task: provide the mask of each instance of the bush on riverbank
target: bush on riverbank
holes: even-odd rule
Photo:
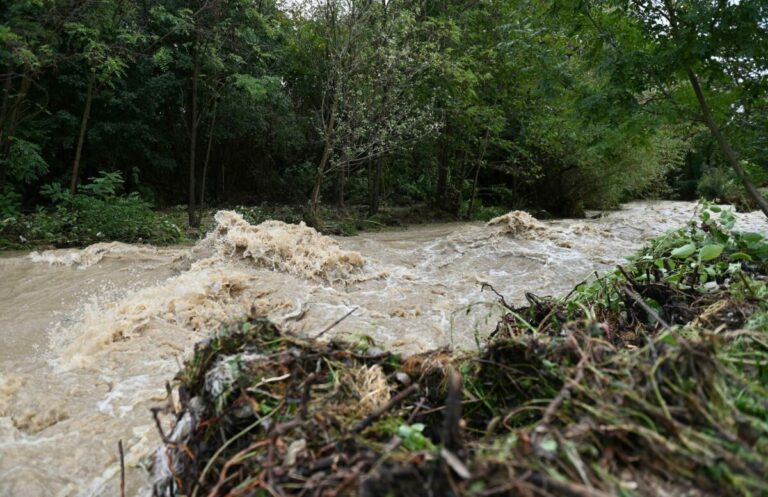
[[[150,204],[135,193],[126,195],[120,194],[123,180],[119,173],[104,173],[89,184],[81,186],[77,194],[72,195],[58,184],[48,185],[45,192],[55,204],[52,209],[39,209],[33,213],[0,220],[0,248],[24,248],[46,246],[63,247],[82,246],[105,241],[119,241],[129,243],[150,243],[158,245],[177,243],[185,238],[182,226],[169,217],[153,211]]]
[[[768,336],[768,244],[759,235],[733,232],[732,214],[712,207],[703,211],[699,222],[655,239],[624,268],[579,286],[563,300],[528,295],[528,306],[512,307],[499,297],[507,312],[479,352],[456,354],[441,350],[404,359],[363,343],[322,343],[284,334],[268,322],[255,317],[229,327],[201,345],[177,377],[167,408],[177,420],[154,464],[156,495],[277,495],[424,496],[558,495],[581,496],[630,495],[758,495],[768,492],[764,476],[768,468]]]
[[[735,173],[727,169],[713,168],[706,171],[699,180],[696,192],[698,196],[711,201],[717,201],[733,205],[740,211],[750,211],[758,208],[756,202],[752,199]],[[746,162],[744,166],[749,177],[764,197],[768,192],[768,171],[752,163]]]

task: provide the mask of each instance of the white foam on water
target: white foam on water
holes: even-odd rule
[[[160,249],[146,245],[135,245],[119,242],[96,243],[83,249],[49,250],[41,252],[33,251],[28,256],[31,261],[38,263],[44,263],[50,266],[73,266],[84,269],[99,263],[106,257],[118,257],[140,259],[154,259],[161,258],[170,253],[169,249]]]
[[[298,225],[288,224],[278,221],[266,221],[256,226],[252,226],[234,211],[219,211],[215,216],[216,226],[204,243],[212,243],[216,248],[220,258],[237,257],[249,259],[258,267],[285,272],[317,281],[335,282],[347,280],[354,275],[360,273],[365,263],[360,253],[352,251],[343,250],[337,242],[302,223]]]

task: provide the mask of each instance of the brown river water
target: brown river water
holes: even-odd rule
[[[165,382],[172,378],[197,341],[217,331],[223,323],[247,315],[268,315],[288,331],[312,337],[356,307],[356,311],[325,335],[340,337],[371,336],[381,348],[412,354],[445,345],[468,349],[493,329],[500,311],[491,292],[480,290],[485,281],[513,302],[522,302],[525,290],[541,295],[562,295],[591,274],[619,264],[648,238],[686,223],[695,215],[695,203],[665,202],[634,202],[593,219],[538,222],[526,215],[513,212],[492,224],[474,223],[435,224],[337,239],[322,236],[309,228],[272,221],[253,227],[232,212],[217,213],[217,229],[193,247],[163,248],[115,243],[99,244],[80,250],[0,254],[0,496],[119,496],[118,439],[125,446],[128,495],[146,494],[148,478],[144,463],[157,447],[159,441],[149,409],[165,400]],[[761,213],[739,214],[738,229],[766,233],[768,225]]]

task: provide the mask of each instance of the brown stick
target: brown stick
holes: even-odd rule
[[[608,497],[611,495],[602,491],[584,486],[576,483],[555,480],[541,473],[536,472],[532,474],[526,479],[544,491],[552,491],[552,494],[567,497]]]
[[[203,168],[201,184],[201,189],[199,204],[201,208],[204,208],[205,202],[205,195],[207,175],[210,159],[217,112],[218,99],[215,99],[213,104],[212,115],[209,132],[208,141],[204,163]]]
[[[697,76],[689,66],[686,71],[690,82],[698,101],[702,114],[702,119],[713,135],[718,143],[727,161],[733,169],[745,187],[750,196],[755,202],[763,213],[768,217],[768,202],[756,188],[741,165],[738,157],[721,129],[714,119],[706,101]]]
[[[86,101],[81,120],[81,124],[76,147],[76,151],[72,169],[72,174],[70,186],[70,192],[73,196],[76,192],[77,186],[80,162],[88,123],[91,111],[94,88],[96,80],[96,73],[92,71],[89,80],[87,90]]]
[[[462,377],[460,373],[451,367],[448,373],[448,390],[446,402],[446,409],[444,413],[444,426],[443,443],[448,450],[455,452],[461,448],[461,433],[460,429],[461,413],[462,387]]]
[[[624,286],[623,289],[627,296],[635,302],[649,315],[660,324],[661,324],[664,330],[670,329],[672,327],[664,320],[650,307],[643,301],[642,297],[635,292],[628,286]],[[691,352],[692,349],[688,341],[676,332],[676,337],[681,345]],[[649,345],[654,355],[656,355],[652,340],[648,339]]]
[[[483,291],[487,288],[493,292],[499,299],[501,304],[506,308],[510,310],[514,311],[514,308],[507,303],[503,295],[498,292],[491,284],[485,283],[481,283],[481,291]]]
[[[266,466],[267,482],[269,486],[272,486],[274,482],[274,469],[275,465],[274,460],[274,455],[275,447],[278,437],[297,427],[302,425],[304,422],[300,412],[300,416],[284,423],[276,424],[269,434],[269,442],[267,454],[267,462]]]
[[[662,318],[658,314],[658,313],[645,303],[641,296],[639,295],[633,290],[628,286],[624,286],[623,289],[626,295],[642,308],[643,310],[665,329],[670,328],[670,325]]]
[[[725,158],[742,182],[749,194],[764,214],[768,217],[768,202],[756,188],[741,165],[738,156],[725,136],[723,131],[715,120],[705,96],[698,77],[691,65],[685,65],[685,70],[701,111],[701,118],[719,145]],[[673,2],[669,0],[664,0],[664,5],[667,11],[667,15],[674,39],[679,37],[679,19]]]
[[[270,440],[259,440],[239,452],[226,461],[222,469],[216,484],[207,496],[209,497],[213,497],[219,494],[219,491],[227,479],[229,469],[233,466],[240,463],[241,458],[250,451],[268,444]]]
[[[583,355],[577,367],[574,377],[565,383],[557,395],[547,407],[542,417],[540,427],[549,425],[554,417],[557,410],[569,395],[573,386],[580,384],[583,378],[584,369],[588,359],[586,355]]]
[[[126,493],[125,492],[125,473],[124,452],[123,447],[122,440],[118,440],[118,446],[120,458],[121,477],[120,486],[120,496],[125,497]]]
[[[162,410],[162,408],[153,407],[149,410],[151,411],[157,428],[163,442],[167,444],[170,443],[162,427],[161,422],[159,418],[159,414]]]
[[[313,338],[313,339],[317,339],[321,337],[329,331],[335,327],[347,318],[359,308],[357,306],[350,311],[346,314],[330,325]]]

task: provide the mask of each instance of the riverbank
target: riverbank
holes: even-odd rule
[[[116,198],[109,201],[109,207],[87,203],[78,209],[59,208],[48,211],[44,210],[0,221],[0,251],[14,251],[65,248],[82,248],[94,243],[114,242],[135,243],[163,246],[194,242],[210,231],[215,226],[214,215],[220,208],[209,208],[202,210],[200,227],[191,229],[188,224],[186,206],[151,210],[141,203],[134,205],[129,201],[130,209],[112,203],[126,202],[126,199]],[[366,206],[352,206],[341,208],[321,207],[317,230],[326,235],[351,236],[361,232],[374,232],[391,229],[403,229],[412,224],[461,221],[457,216],[425,204],[416,204],[403,207],[383,207],[379,213],[373,216],[368,215]],[[295,224],[305,221],[305,207],[298,205],[265,204],[253,206],[238,205],[229,207],[253,225],[269,220],[274,220]],[[486,220],[503,212],[503,208],[484,208],[474,216],[474,220]]]
[[[383,206],[377,214],[372,216],[368,215],[368,207],[363,205],[353,205],[342,207],[320,206],[318,218],[319,226],[312,226],[324,235],[353,236],[361,232],[376,232],[384,230],[403,229],[410,225],[449,222],[466,221],[451,213],[427,204],[414,204],[405,206]],[[251,206],[237,205],[225,208],[238,213],[251,224],[256,225],[268,220],[274,220],[295,224],[306,221],[305,206],[292,204],[284,205],[263,203],[259,205]],[[210,208],[205,210],[201,218],[201,226],[192,236],[210,231],[215,224],[214,215],[219,209]],[[177,224],[186,225],[186,209],[181,206],[174,209],[161,211],[167,215],[171,215]],[[472,220],[486,220],[507,210],[498,206],[497,208],[487,208],[479,212]]]

